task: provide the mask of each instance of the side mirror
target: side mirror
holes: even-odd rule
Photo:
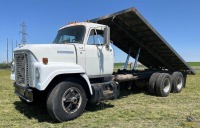
[[[104,29],[104,41],[106,45],[110,45],[110,27],[106,26]]]

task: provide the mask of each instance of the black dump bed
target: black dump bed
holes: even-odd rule
[[[131,8],[124,10],[105,16],[90,20],[90,22],[92,22],[107,25],[110,27],[111,33],[110,37],[114,44],[116,46],[122,50],[126,53],[129,53],[129,49],[132,48],[132,50],[131,57],[135,58],[139,48],[141,48],[139,60],[142,64],[151,69],[167,69],[171,71],[180,71],[185,72],[191,74],[195,74],[195,72],[183,59],[169,44],[145,19],[135,8]]]

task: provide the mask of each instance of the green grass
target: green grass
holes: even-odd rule
[[[189,65],[193,67],[194,66],[200,66],[200,62],[187,62]]]
[[[62,123],[56,123],[52,121],[47,112],[45,106],[41,105],[30,106],[22,103],[14,93],[14,89],[12,85],[12,82],[9,77],[10,71],[6,70],[0,70],[0,89],[1,87],[0,96],[0,128],[8,128],[13,127],[28,128],[26,127],[35,128],[47,128],[52,127],[65,128],[94,127],[94,128],[98,127],[127,128],[168,128],[199,128],[200,126],[200,75],[200,71],[197,71],[197,75],[193,76],[194,75],[188,76],[186,88],[180,93],[176,94],[172,93],[168,97],[164,98],[149,95],[144,92],[137,93],[133,94],[132,92],[123,92],[119,100],[107,101],[100,103],[102,104],[91,106],[93,107],[87,107],[83,115],[76,119],[75,120]],[[193,118],[192,122],[188,121],[189,116]]]
[[[124,63],[114,63],[114,67],[119,67],[124,65]]]

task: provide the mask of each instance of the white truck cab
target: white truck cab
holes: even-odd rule
[[[87,22],[84,22],[80,23],[76,23],[70,24],[67,26],[63,27],[60,29],[56,38],[54,41],[55,44],[70,44],[75,46],[77,58],[76,63],[82,67],[85,71],[89,78],[94,77],[92,78],[98,77],[102,77],[102,75],[111,75],[113,72],[113,68],[114,56],[112,48],[109,41],[111,41],[107,37],[109,31],[109,27],[108,26],[92,23]]]
[[[64,98],[66,95],[65,93],[75,93],[80,97],[71,96],[71,106],[83,103],[83,108],[85,107],[86,101],[86,95],[93,95],[93,90],[91,84],[92,84],[91,80],[94,80],[100,78],[111,77],[113,71],[114,59],[114,55],[113,50],[110,44],[109,34],[110,30],[108,26],[87,22],[83,22],[79,23],[75,22],[63,27],[59,29],[58,33],[53,43],[54,44],[32,44],[22,45],[15,49],[14,54],[14,62],[11,75],[11,79],[16,81],[14,82],[15,89],[15,93],[19,96],[21,100],[25,100],[27,102],[32,102],[37,100],[35,92],[40,92],[48,91],[49,94],[55,95],[53,91],[58,84],[64,81],[78,84],[79,85],[76,89],[73,85],[69,84],[70,91],[66,90],[63,92]],[[74,118],[77,114],[73,115],[63,119],[63,115],[55,119],[62,121]],[[72,108],[73,112],[77,108],[78,113],[82,113],[81,112],[78,107]],[[53,118],[58,117],[58,115],[54,115]],[[95,102],[98,100],[94,99],[92,100]],[[70,113],[66,110],[63,110],[67,113]],[[50,112],[51,107],[48,107]],[[50,106],[55,103],[54,101]],[[67,106],[69,107],[69,103]]]
[[[91,23],[87,22],[83,22],[79,23],[73,23],[63,27],[59,29],[58,33],[53,43],[54,44],[43,44],[23,45],[15,49],[15,62],[24,57],[24,60],[20,62],[16,62],[15,64],[17,75],[14,71],[11,75],[11,79],[16,80],[16,83],[21,82],[35,88],[39,90],[45,90],[48,85],[57,75],[64,74],[69,74],[78,73],[85,76],[86,82],[87,80],[89,85],[90,83],[87,78],[96,78],[100,77],[109,76],[113,73],[114,55],[113,50],[110,44],[108,35],[109,31],[109,27],[104,25]],[[25,78],[27,74],[30,74],[29,78]],[[27,69],[23,67],[27,64]]]

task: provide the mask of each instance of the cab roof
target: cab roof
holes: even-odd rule
[[[99,27],[105,27],[105,25],[101,24],[99,24],[91,22],[87,21],[89,22],[75,22],[69,23],[65,26],[61,27],[59,30],[63,29],[67,27],[74,26],[82,25],[86,27],[91,27],[89,28],[94,27],[92,28]]]

